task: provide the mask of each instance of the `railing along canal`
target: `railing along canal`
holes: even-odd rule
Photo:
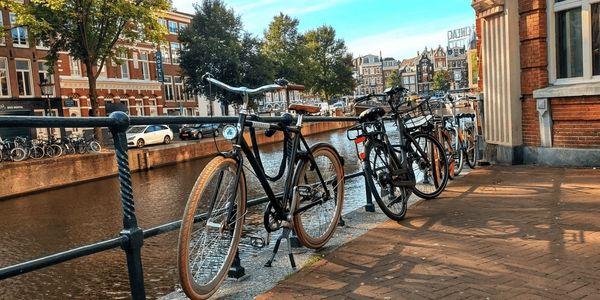
[[[129,163],[126,130],[133,125],[188,124],[205,124],[210,123],[233,124],[238,121],[238,117],[130,117],[122,112],[115,112],[107,117],[47,117],[25,116],[0,116],[0,127],[59,128],[79,128],[106,127],[110,130],[113,139],[118,169],[118,177],[120,185],[120,194],[123,218],[123,229],[119,232],[118,237],[90,244],[5,267],[0,268],[0,280],[6,279],[81,257],[94,254],[119,247],[123,249],[126,255],[131,294],[133,299],[145,299],[145,294],[141,253],[141,249],[144,239],[179,229],[182,220],[175,221],[143,230],[138,225],[135,210],[131,173],[129,167]],[[314,117],[304,117],[304,122],[330,122],[357,121],[355,117]],[[267,196],[247,201],[249,207],[268,202]],[[369,211],[374,211],[370,193],[367,192],[367,202],[365,209]],[[284,118],[278,117],[260,117],[267,122],[282,122]],[[362,176],[362,172],[346,175],[346,179]],[[199,220],[204,216],[198,216]]]

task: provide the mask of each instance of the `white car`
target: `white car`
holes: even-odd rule
[[[164,125],[137,125],[129,128],[126,133],[128,147],[136,147],[141,148],[146,145],[163,143],[168,145],[172,140],[174,135],[172,131],[168,126]]]

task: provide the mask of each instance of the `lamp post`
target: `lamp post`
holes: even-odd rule
[[[50,98],[50,95],[52,95],[54,90],[54,83],[50,82],[49,83],[47,79],[45,79],[39,84],[42,96],[46,96],[47,106],[46,116],[50,116],[52,114],[52,110]],[[48,138],[50,138],[51,134],[51,128],[48,128]]]

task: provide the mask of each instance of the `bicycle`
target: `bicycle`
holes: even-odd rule
[[[244,162],[251,164],[247,169],[256,175],[269,200],[263,215],[263,223],[268,233],[283,229],[265,266],[271,266],[282,239],[287,238],[290,264],[295,269],[295,264],[288,237],[293,228],[302,245],[314,249],[322,248],[332,236],[340,217],[344,193],[344,172],[341,157],[331,145],[322,142],[309,147],[301,132],[303,116],[320,111],[318,107],[293,104],[289,108],[298,114],[296,125],[292,125],[292,116],[285,113],[283,122],[277,124],[262,122],[257,116],[247,113],[249,95],[276,90],[288,83],[279,79],[276,84],[267,85],[252,89],[244,87],[232,87],[205,74],[202,78],[204,82],[243,96],[243,102],[236,126],[226,125],[222,131],[222,136],[233,143],[232,151],[221,153],[210,161],[199,176],[186,204],[178,240],[178,269],[183,290],[190,299],[205,299],[214,294],[227,275],[227,271],[236,256],[246,212],[246,182]],[[265,129],[267,136],[279,131],[284,134],[284,157],[276,176],[268,176],[263,168],[258,147],[255,141],[256,129]],[[285,175],[284,189],[281,197],[276,197],[268,181],[279,181]],[[243,134],[248,129],[252,143],[252,150]]]
[[[444,146],[450,163],[451,176],[458,176],[461,172],[465,162],[471,169],[475,168],[476,152],[476,144],[474,134],[474,123],[475,113],[456,113],[456,101],[450,94],[446,94],[445,99],[437,99],[440,105],[440,109],[438,115],[438,122],[436,127],[436,131],[438,139]],[[451,105],[450,115],[445,115],[445,102]],[[460,122],[464,119],[471,119],[471,122]]]
[[[419,107],[401,111],[396,103],[394,97],[405,90],[401,88],[390,88],[384,92],[392,111],[391,117],[399,132],[399,144],[392,144],[386,132],[384,119],[385,111],[379,107],[370,108],[362,113],[359,117],[359,123],[347,130],[347,137],[357,144],[362,143],[364,147],[364,153],[359,153],[368,187],[382,210],[389,218],[398,221],[405,217],[408,199],[413,192],[418,196],[427,199],[435,198],[444,190],[447,180],[447,163],[444,156],[437,155],[443,152],[441,145],[430,135],[423,132],[413,132],[419,126],[407,126],[405,116]],[[422,186],[430,184],[428,180],[432,181],[436,188],[433,192],[425,192]],[[379,95],[371,94],[354,100],[359,103]],[[351,136],[352,131],[357,131],[355,136]]]
[[[18,137],[12,141],[8,140],[3,140],[0,136],[0,161],[5,160],[16,161],[20,161],[24,160],[27,156],[26,150],[19,144],[22,138]]]

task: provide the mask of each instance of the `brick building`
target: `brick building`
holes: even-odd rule
[[[123,110],[134,116],[179,115],[197,116],[201,114],[208,115],[213,104],[185,91],[184,84],[185,79],[181,73],[179,65],[179,51],[181,46],[177,39],[180,30],[187,28],[193,16],[185,13],[170,11],[158,22],[167,28],[166,44],[161,45],[160,49],[156,49],[150,44],[139,42],[134,45],[121,44],[127,50],[119,55],[120,61],[107,61],[98,78],[97,83],[98,99],[100,107],[100,115],[105,115],[115,110]],[[72,116],[88,116],[91,108],[87,81],[84,64],[75,60],[66,53],[62,53],[57,64],[57,69],[60,76],[60,93],[65,105],[65,114]],[[163,71],[162,78],[159,78],[158,63],[160,63]],[[157,58],[160,50],[160,59]]]
[[[600,43],[600,2],[593,0],[473,0],[472,5],[477,14],[478,53],[480,66],[479,85],[484,97],[484,130],[490,160],[508,163],[534,163],[556,165],[598,165],[600,161]]]
[[[58,98],[56,87],[47,95],[42,93],[40,83],[45,82],[49,83],[60,84],[58,76],[50,76],[44,58],[47,54],[47,48],[30,39],[27,28],[13,26],[16,22],[16,15],[4,9],[0,11],[0,21],[6,32],[0,36],[0,115],[35,115],[39,116],[50,115],[63,115],[60,99]],[[22,135],[26,136],[47,134],[46,129],[31,130],[22,128],[18,129],[3,128],[0,132],[0,136],[9,136]]]

